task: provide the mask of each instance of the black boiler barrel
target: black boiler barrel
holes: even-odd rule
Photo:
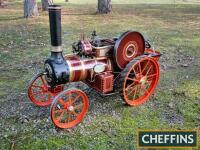
[[[52,49],[51,51],[55,52],[59,52],[63,51],[61,49],[62,42],[61,35],[61,6],[59,5],[50,5],[48,9],[49,11],[49,17],[50,29],[51,41]]]

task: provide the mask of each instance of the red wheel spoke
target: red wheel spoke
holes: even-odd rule
[[[132,91],[128,93],[127,96],[129,96],[133,91],[137,89],[138,85],[137,85],[131,90]]]
[[[72,116],[71,112],[68,112],[67,120],[68,124],[71,120],[71,114]]]
[[[141,86],[143,85],[139,84],[138,87],[138,94],[139,98],[141,94]]]
[[[43,85],[46,85],[44,80],[42,75],[41,77],[40,75],[41,82],[42,80]]]
[[[72,104],[76,102],[81,96],[79,95],[70,103]]]
[[[55,110],[55,114],[58,113],[64,112],[63,111],[63,109],[57,109],[59,110]]]
[[[30,95],[35,96],[42,93],[41,91],[39,92],[34,92]]]
[[[125,91],[126,91],[135,84],[134,82],[131,84],[127,86],[129,87],[126,87]]]
[[[81,103],[75,106],[74,105],[74,109],[80,109],[83,105],[83,103]]]
[[[143,95],[144,93],[143,87],[144,86],[140,85],[139,96]]]
[[[147,76],[149,73],[152,67],[152,65],[151,65],[148,70],[145,76]]]
[[[45,96],[43,92],[42,93],[40,96],[41,100],[45,99]]]
[[[152,82],[151,79],[149,82],[147,79],[146,84],[146,85],[150,86]]]
[[[146,89],[149,89],[150,85],[151,87],[152,82],[150,81],[146,81],[145,86],[146,84]]]
[[[142,75],[146,69],[147,65],[148,67],[149,61],[150,60],[148,60],[145,66],[142,71]]]
[[[155,74],[147,75],[147,80],[149,80],[149,78],[157,76],[158,74],[157,73]]]
[[[137,94],[138,88],[138,85],[135,90],[135,92],[133,98],[134,100]]]
[[[62,98],[61,97],[58,101],[60,104],[64,106],[65,104],[65,100],[64,102]]]
[[[142,90],[143,89],[145,93],[142,93],[145,94],[146,93],[149,94],[149,91],[147,89],[149,88],[144,88],[144,86],[141,86]]]
[[[140,62],[138,62],[139,70],[140,75],[142,73],[141,66]]]
[[[132,81],[137,82],[139,81],[133,78],[127,78],[127,80],[131,80]]]
[[[60,121],[64,115],[65,114],[65,110],[63,110],[59,116],[60,117],[56,117],[58,118],[56,119]]]
[[[137,74],[134,68],[132,69],[136,77],[137,77]]]
[[[72,113],[72,114],[76,116],[79,114],[74,111],[76,110],[70,112]]]
[[[148,80],[145,82],[151,84],[152,82],[152,80]]]
[[[43,87],[42,86],[34,85],[34,84],[30,86],[38,88],[43,89]]]
[[[71,91],[69,91],[68,96],[69,102],[72,103],[72,95]]]

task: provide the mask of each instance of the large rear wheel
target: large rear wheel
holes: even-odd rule
[[[158,83],[159,77],[160,75],[158,62],[153,58],[151,57],[146,57],[142,56],[135,59],[129,63],[121,73],[120,79],[118,83],[120,87],[119,88],[122,97],[124,101],[128,104],[132,106],[137,106],[142,104],[148,100],[153,93]]]

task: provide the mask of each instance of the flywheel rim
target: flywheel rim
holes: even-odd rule
[[[128,31],[124,33],[118,38],[118,39],[115,44],[114,49],[114,60],[120,70],[121,69],[125,68],[126,65],[132,60],[136,57],[142,55],[144,53],[145,47],[145,42],[144,38],[141,33],[140,33],[136,31]],[[131,57],[126,53],[129,46],[130,47],[131,45],[133,45],[134,49],[134,55],[131,55]]]

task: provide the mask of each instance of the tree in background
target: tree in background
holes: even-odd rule
[[[5,5],[4,0],[0,0],[0,7],[4,7]]]
[[[100,13],[107,13],[111,12],[111,0],[98,0],[98,3],[97,10],[98,8],[97,12]]]
[[[36,0],[24,0],[24,17],[27,18],[34,16],[38,16],[39,15],[38,10],[37,4]]]
[[[50,4],[51,6],[53,3],[53,1],[51,0],[41,0],[42,5],[42,9],[43,11],[47,11]]]

